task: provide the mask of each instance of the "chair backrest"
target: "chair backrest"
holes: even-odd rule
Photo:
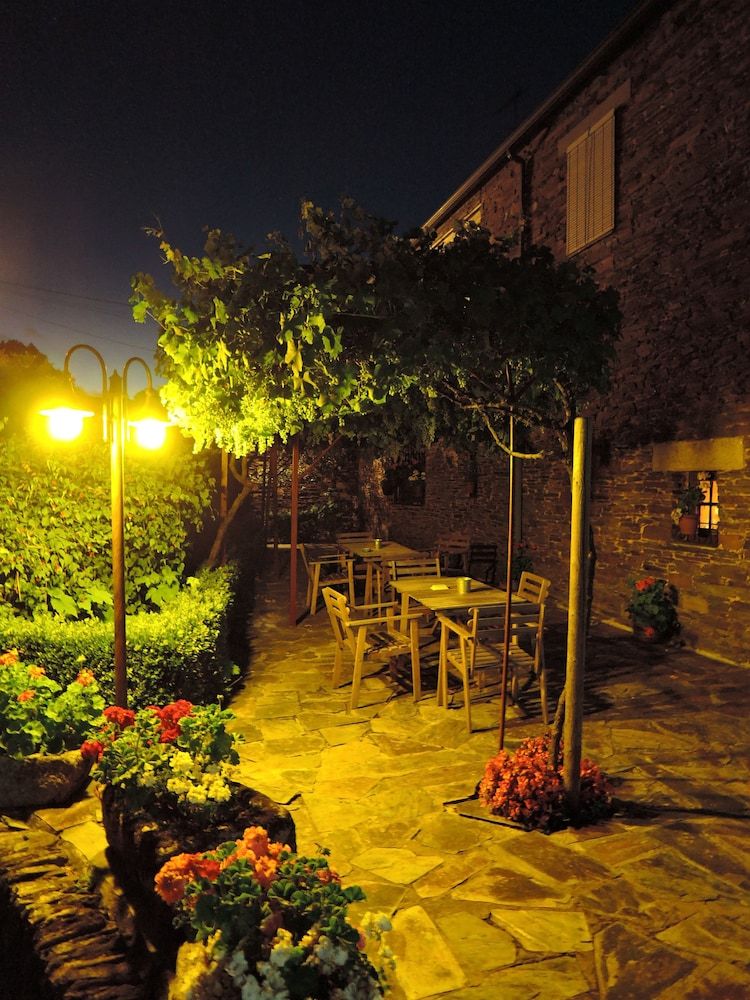
[[[392,561],[390,564],[390,573],[392,578],[397,580],[408,577],[427,576],[441,576],[440,558],[436,557],[426,557],[412,558]]]
[[[324,587],[322,593],[331,624],[335,639],[339,648],[352,647],[353,640],[352,631],[349,624],[350,620],[350,608],[348,599],[346,595],[330,587]]]
[[[452,533],[439,536],[437,540],[437,549],[438,553],[451,554],[460,554],[465,552],[469,549],[470,543],[469,534]]]
[[[469,570],[469,574],[473,576],[473,568],[476,564],[484,568],[483,577],[486,582],[493,582],[496,574],[497,560],[497,545],[493,543],[472,542],[469,548],[468,564]]]
[[[312,580],[312,571],[310,563],[310,559],[305,544],[303,543],[298,543],[297,549],[301,556],[308,578]]]
[[[502,604],[470,609],[470,617],[467,624],[470,634],[470,642],[474,647],[472,655],[480,648],[491,648],[496,651],[504,640],[506,607]],[[516,642],[519,636],[528,637],[532,629],[540,637],[543,629],[544,605],[539,603],[534,609],[527,606],[518,612],[514,612],[510,622],[510,643]]]
[[[339,545],[344,545],[350,542],[357,542],[369,540],[373,538],[372,532],[366,531],[358,531],[356,532],[348,532],[338,533],[336,536],[336,540]]]
[[[550,580],[538,575],[525,571],[521,575],[516,593],[518,597],[525,601],[537,604],[544,604],[546,600],[551,584]]]

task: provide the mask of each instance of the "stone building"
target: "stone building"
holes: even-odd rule
[[[668,578],[678,589],[682,636],[696,649],[737,663],[750,661],[746,637],[750,631],[750,476],[747,465],[750,429],[750,332],[747,313],[750,280],[748,175],[750,171],[750,7],[742,0],[647,0],[426,221],[441,239],[449,239],[455,222],[472,218],[499,236],[515,236],[521,244],[547,244],[560,260],[569,256],[594,269],[599,283],[617,288],[624,322],[611,392],[589,401],[595,452],[592,515],[598,557],[594,601],[594,616],[617,624],[627,624],[628,578],[648,573]],[[372,514],[394,537],[427,547],[442,530],[467,528],[474,539],[502,541],[506,485],[504,461],[433,450],[425,457],[424,493],[408,504],[382,496],[378,476],[365,470],[363,492]],[[567,469],[562,462],[523,462],[522,534],[534,545],[534,569],[552,577],[556,601],[566,602],[570,501]],[[698,480],[704,491],[700,528],[694,538],[679,534],[670,516],[681,490]]]

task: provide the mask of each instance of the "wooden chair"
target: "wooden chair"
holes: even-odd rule
[[[521,575],[516,593],[517,597],[526,602],[537,604],[544,604],[548,595],[551,584],[550,580],[541,576],[523,570]]]
[[[438,615],[441,628],[441,639],[437,698],[438,704],[447,707],[447,680],[449,670],[454,670],[462,679],[467,730],[472,731],[471,712],[471,692],[482,686],[479,682],[488,674],[498,686],[501,678],[505,627],[505,604],[471,609],[469,620],[464,624],[442,615]],[[527,689],[535,679],[539,684],[543,722],[548,725],[547,689],[543,649],[544,603],[534,607],[529,605],[515,612],[511,618],[508,664],[512,700],[517,703],[522,674],[529,675],[522,689]],[[519,643],[519,639],[532,630],[534,635],[533,653],[527,652]]]
[[[366,542],[372,540],[373,536],[372,532],[366,531],[354,531],[350,532],[344,532],[336,534],[336,540],[340,550],[346,552],[348,542]],[[362,560],[354,559],[354,576],[355,584],[361,584],[364,591],[367,577],[367,572],[366,565]]]
[[[338,546],[344,548],[348,542],[358,542],[371,540],[374,537],[371,531],[355,531],[353,532],[347,532],[337,533],[336,540]]]
[[[439,556],[421,556],[391,561],[390,566],[390,576],[396,580],[410,577],[427,576],[442,576],[442,569]]]
[[[333,687],[340,685],[344,654],[350,654],[353,660],[352,689],[349,704],[350,712],[357,707],[364,662],[371,660],[390,660],[398,656],[409,655],[411,660],[414,701],[421,696],[421,679],[419,669],[418,623],[423,612],[409,613],[406,631],[401,631],[398,605],[392,604],[380,608],[376,605],[352,606],[345,595],[325,586],[323,593],[336,644],[333,674]],[[369,615],[373,610],[385,610],[385,614]]]
[[[490,584],[494,584],[496,578],[497,564],[497,546],[493,543],[471,543],[469,549],[467,574]]]
[[[354,601],[354,587],[353,560],[337,552],[319,553],[304,543],[298,543],[298,550],[302,558],[307,576],[307,589],[306,600],[310,616],[317,613],[318,596],[323,586],[328,587],[346,586],[350,600]]]
[[[442,571],[445,575],[469,575],[469,555],[470,543],[468,534],[453,533],[438,537],[436,551],[441,563]]]

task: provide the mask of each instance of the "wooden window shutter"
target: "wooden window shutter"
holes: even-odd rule
[[[572,254],[614,229],[614,111],[612,110],[567,148],[567,226],[566,247],[568,255]]]

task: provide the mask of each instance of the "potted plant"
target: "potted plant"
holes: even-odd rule
[[[161,707],[153,706],[135,711],[114,706],[104,709],[104,723],[99,732],[80,749],[94,762],[92,776],[101,784],[102,822],[115,864],[131,888],[139,887],[153,904],[153,877],[169,858],[184,851],[205,851],[219,840],[238,837],[247,826],[262,824],[283,842],[295,845],[295,827],[288,811],[263,794],[236,781],[237,737],[226,728],[235,716],[217,704],[200,706],[182,699]],[[162,922],[171,927],[171,915],[161,912]]]
[[[558,765],[553,764],[551,752],[551,735],[547,733],[541,736],[523,740],[514,752],[503,750],[489,760],[478,788],[479,801],[493,813],[518,824],[527,830],[535,829],[547,833],[563,828],[575,820],[577,825],[591,823],[612,813],[612,797],[608,780],[597,764],[585,759],[581,761],[579,810],[576,818],[568,814],[562,771],[562,753]]]
[[[680,495],[675,506],[672,511],[672,521],[677,527],[679,534],[693,540],[697,534],[698,522],[698,507],[705,499],[703,489],[697,485],[688,485]]]
[[[631,618],[634,634],[639,638],[648,642],[656,642],[667,638],[680,629],[676,607],[675,589],[665,580],[652,576],[648,576],[636,581],[631,581],[631,596],[626,609]]]
[[[68,801],[86,782],[91,764],[80,752],[81,740],[100,722],[104,701],[92,671],[82,668],[74,681],[65,688],[47,676],[44,667],[24,663],[15,649],[0,654],[0,808],[8,809],[57,805]]]
[[[321,1000],[335,997],[382,998],[386,965],[392,965],[392,955],[381,937],[391,924],[384,915],[365,915],[362,930],[351,923],[347,914],[350,903],[366,898],[359,886],[343,887],[339,875],[329,866],[327,849],[310,858],[296,855],[287,844],[272,841],[263,827],[250,827],[239,837],[207,852],[180,855],[167,862],[155,877],[156,890],[164,902],[176,909],[176,922],[184,927],[193,943],[182,946],[169,995],[175,1000],[188,996],[220,996],[228,1000],[250,997],[294,997]]]

